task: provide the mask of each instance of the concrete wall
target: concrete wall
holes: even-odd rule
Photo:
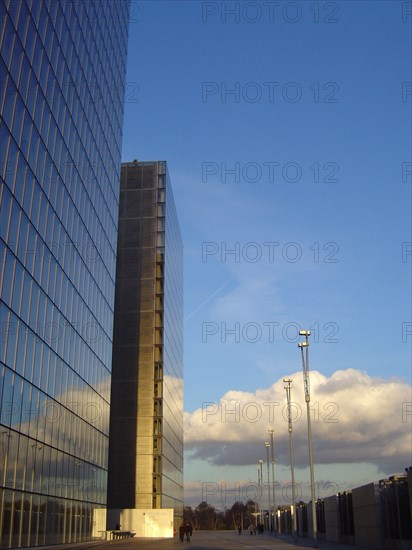
[[[378,488],[375,484],[371,483],[364,486],[352,489],[353,513],[354,517],[355,545],[376,550],[384,548],[382,525],[380,517],[380,504]]]
[[[298,536],[307,536],[307,532],[303,528],[303,517],[305,513],[306,515],[306,507],[300,506],[298,506],[296,511],[297,515],[297,532]]]
[[[338,501],[338,497],[334,495],[324,499],[325,523],[325,540],[333,542],[339,542],[339,516]]]
[[[122,531],[131,531],[136,533],[135,537],[154,537],[173,538],[174,534],[173,527],[173,509],[111,509],[107,511],[107,530],[115,530],[116,524],[120,524]]]
[[[107,511],[104,507],[99,509],[94,509],[93,512],[92,535],[93,539],[105,539],[106,523],[106,515]]]
[[[399,474],[384,480],[380,480],[379,484],[371,483],[340,494],[342,510],[339,509],[340,498],[334,495],[323,499],[325,533],[317,531],[319,540],[342,543],[375,550],[412,550],[411,542],[412,538],[408,522],[409,512],[412,520],[412,466],[406,469],[408,487],[405,493],[405,478]],[[310,501],[305,507],[297,506],[298,528],[298,536],[312,538],[312,512]],[[392,523],[399,520],[402,536],[402,540],[395,538],[384,539],[385,532],[384,527],[387,521],[392,522],[388,526],[388,536],[393,537],[397,530]],[[303,519],[307,509],[308,532],[303,530]],[[385,488],[390,489],[389,496],[384,493]],[[400,483],[398,490],[391,483]],[[398,519],[396,512],[401,513]],[[341,521],[345,522],[342,526]]]

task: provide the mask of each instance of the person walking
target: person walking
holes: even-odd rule
[[[179,537],[181,542],[183,542],[184,538],[185,528],[183,523],[181,523],[181,525],[179,527]]]

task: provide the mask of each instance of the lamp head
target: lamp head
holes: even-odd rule
[[[308,342],[304,341],[306,342],[302,342],[298,343],[298,347],[300,348],[307,347],[309,345]]]
[[[299,330],[299,335],[304,336],[310,336],[311,332],[310,330]]]

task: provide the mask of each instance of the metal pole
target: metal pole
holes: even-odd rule
[[[270,531],[271,525],[271,503],[270,482],[270,477],[269,456],[269,452],[270,444],[269,442],[265,442],[266,449],[267,453],[267,469],[268,489],[268,510],[269,514],[268,519],[268,528]]]
[[[260,516],[260,475],[259,471],[260,467],[259,461],[257,466],[258,482],[258,494],[256,512],[257,512],[256,517],[256,526],[257,528],[258,519]]]
[[[309,360],[308,349],[309,345],[308,338],[308,334],[305,334],[306,341],[302,344],[299,344],[301,351],[303,374],[304,379],[305,397],[307,408],[308,439],[310,468],[311,490],[311,499],[313,539],[313,546],[317,549],[317,526],[316,509],[315,490],[314,471],[313,462],[312,439],[310,409],[310,392],[309,369]],[[303,347],[306,347],[306,365],[303,351]]]
[[[276,535],[277,527],[276,505],[275,484],[275,469],[274,446],[274,431],[273,429],[269,429],[268,431],[270,435],[271,445],[271,451],[272,473],[272,484],[273,506],[274,529],[274,531]]]
[[[290,458],[291,470],[292,492],[292,532],[294,540],[296,540],[297,529],[296,520],[296,499],[295,488],[294,465],[293,442],[292,435],[293,431],[291,413],[291,391],[292,379],[285,379],[283,380],[287,385],[284,386],[286,392],[288,408],[288,426],[289,436]]]
[[[259,498],[261,502],[262,496],[262,472],[263,460],[261,459],[259,459],[259,467],[258,471],[259,477]],[[260,503],[259,501],[260,517],[259,522],[262,523],[262,508]]]

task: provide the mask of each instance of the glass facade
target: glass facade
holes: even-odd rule
[[[122,164],[115,308],[110,431],[108,508],[116,509],[135,508],[174,508],[175,522],[181,522],[183,507],[183,246],[171,186],[165,162],[136,162]]]
[[[58,0],[0,0],[0,156],[1,185],[0,284],[1,300],[0,389],[0,548],[92,540],[96,510],[106,507],[109,413],[121,140],[125,78],[129,1]]]

